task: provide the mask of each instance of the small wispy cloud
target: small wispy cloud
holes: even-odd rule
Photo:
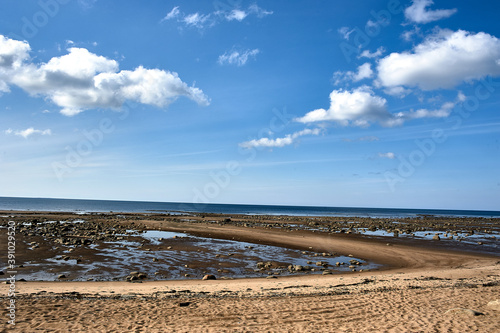
[[[372,53],[368,50],[365,50],[360,54],[358,58],[363,58],[361,57],[370,58],[377,58],[379,57],[386,51],[384,47],[379,47],[376,51]]]
[[[296,133],[286,135],[285,137],[273,139],[267,138],[256,139],[240,143],[239,147],[246,148],[253,148],[268,147],[266,148],[283,147],[289,145],[295,142],[296,139],[302,136],[309,135],[319,135],[322,129],[316,128],[314,129],[305,129],[301,131],[295,132]]]
[[[30,136],[35,134],[42,135],[51,135],[52,133],[50,129],[42,130],[38,130],[31,127],[24,130],[13,130],[9,128],[9,129],[5,131],[5,134],[9,135],[13,134],[14,135],[20,136],[26,139]]]
[[[381,139],[375,136],[365,136],[360,138],[352,139],[346,138],[342,139],[342,141],[347,142],[362,142],[364,141],[369,142],[378,141]]]
[[[222,55],[220,55],[218,59],[218,63],[221,65],[227,64],[231,65],[242,66],[246,64],[249,59],[254,58],[255,58],[258,53],[260,52],[259,49],[252,49],[254,50],[247,49],[249,50],[241,51],[233,51],[227,52]]]
[[[345,72],[339,71],[335,72],[332,79],[335,85],[338,85],[347,81],[358,82],[365,79],[372,78],[374,74],[370,63],[364,63],[358,67],[357,72],[349,71]]]
[[[413,0],[413,4],[405,9],[405,17],[411,22],[424,24],[446,18],[451,16],[457,12],[457,8],[451,9],[445,9],[429,10],[426,8],[430,6],[435,2],[432,0]]]
[[[395,158],[395,154],[392,152],[388,152],[384,153],[378,153],[378,157],[381,158],[393,159]]]
[[[181,24],[185,25],[187,27],[194,27],[201,29],[211,27],[224,21],[236,21],[241,22],[251,15],[261,18],[273,14],[273,12],[264,9],[255,4],[253,4],[246,9],[236,8],[229,11],[225,11],[219,10],[205,14],[197,12],[185,14],[180,10],[180,6],[176,6],[161,19],[160,23],[167,21],[174,20]]]

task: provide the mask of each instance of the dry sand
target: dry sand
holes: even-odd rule
[[[292,233],[278,230],[249,229],[227,226],[172,224],[161,226],[170,230],[191,231],[213,236],[226,237],[307,248],[312,247],[316,250],[341,252],[385,264],[386,270],[332,275],[306,275],[261,279],[158,281],[144,281],[140,283],[118,282],[16,282],[16,326],[7,324],[7,312],[4,305],[0,322],[0,332],[270,332],[500,332],[500,309],[487,304],[500,298],[500,266],[499,257],[428,248],[414,244],[396,244],[389,246],[384,242],[353,237],[336,237],[303,232]],[[9,285],[2,284],[0,290],[2,303],[6,305]],[[157,228],[156,222],[144,222]]]

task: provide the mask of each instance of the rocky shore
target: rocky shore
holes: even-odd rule
[[[104,331],[193,332],[259,332],[264,329],[275,332],[443,331],[456,332],[481,331],[487,332],[500,331],[498,301],[500,292],[499,219],[481,218],[453,218],[424,216],[400,219],[375,218],[261,216],[201,214],[131,214],[109,213],[83,214],[52,212],[7,212],[0,212],[0,251],[7,254],[7,226],[15,224],[17,279],[15,283],[17,307],[15,331]],[[0,300],[7,303],[10,285],[2,282]],[[6,256],[1,256],[0,279],[6,281]],[[1,321],[0,331],[11,330],[6,321]]]

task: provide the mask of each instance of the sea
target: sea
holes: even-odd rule
[[[92,213],[120,212],[125,213],[157,213],[168,214],[191,213],[215,213],[229,215],[233,214],[264,215],[307,216],[331,216],[389,218],[396,218],[415,217],[425,215],[457,217],[484,217],[491,218],[500,217],[500,211],[460,210],[424,209],[380,208],[346,207],[302,206],[268,205],[231,204],[195,203],[159,202],[135,201],[95,200],[75,199],[37,198],[0,197],[0,210],[25,211],[41,211],[70,212],[83,214]]]

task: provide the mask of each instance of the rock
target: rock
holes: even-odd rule
[[[63,274],[60,274],[58,277],[58,279],[63,279],[67,277]]]
[[[323,271],[322,275],[330,275],[333,273],[330,271],[325,271],[327,270]]]
[[[438,240],[439,241],[441,239],[439,235],[437,234],[435,234],[432,239],[434,240]]]
[[[181,307],[186,307],[190,305],[192,303],[188,302],[180,302],[179,305]]]
[[[270,275],[265,278],[267,279],[277,279],[277,277],[273,275]]]
[[[497,310],[500,311],[500,299],[498,299],[494,301],[490,301],[487,305],[488,308],[493,310]]]
[[[295,271],[303,271],[304,269],[305,268],[301,265],[294,265],[293,268]]]
[[[473,317],[473,316],[477,316],[484,315],[483,313],[470,309],[462,308],[455,308],[448,310],[444,313],[447,314],[462,314]]]
[[[213,275],[207,275],[209,274],[205,275],[202,279],[203,280],[216,280],[216,277]]]

